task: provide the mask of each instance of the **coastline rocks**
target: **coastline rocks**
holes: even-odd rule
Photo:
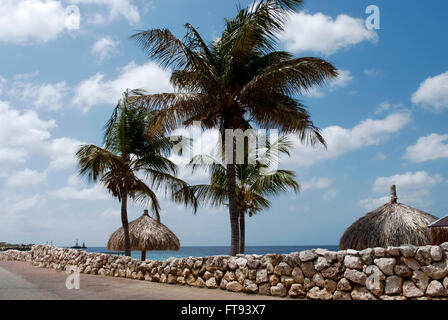
[[[258,271],[257,269],[256,279],[256,283],[260,284],[261,283],[267,282],[269,281],[268,274],[266,269],[259,269]]]
[[[219,286],[215,278],[213,277],[206,280],[205,284],[207,288],[218,288]]]
[[[393,258],[380,258],[374,260],[375,265],[377,265],[382,272],[387,275],[393,275],[394,273],[394,267],[396,263],[396,260]]]
[[[349,293],[340,291],[336,291],[333,295],[333,299],[336,300],[352,300],[351,295]]]
[[[325,288],[323,289],[318,288],[320,287],[314,287],[310,289],[306,295],[306,296],[308,299],[319,300],[329,300],[333,298],[333,297],[332,293],[328,292]]]
[[[309,250],[287,254],[221,256],[177,258],[171,258],[165,261],[147,260],[143,262],[133,258],[41,245],[35,245],[27,252],[12,250],[0,252],[0,260],[11,260],[28,262],[34,266],[68,272],[74,268],[85,274],[126,278],[175,285],[185,285],[202,288],[225,290],[250,294],[271,295],[280,297],[301,298],[324,300],[403,300],[410,299],[427,300],[448,299],[448,242],[439,246],[408,246],[381,248],[370,248],[359,251],[350,249],[336,252],[321,249]]]
[[[412,271],[408,266],[404,265],[395,265],[394,270],[395,275],[403,277],[408,277],[412,275]]]
[[[367,288],[363,286],[355,286],[354,290],[351,292],[351,296],[353,300],[379,300],[370,292],[369,292]]]
[[[448,267],[447,260],[440,262],[426,266],[421,267],[421,270],[429,277],[438,280],[443,278],[448,275]]]
[[[398,294],[402,292],[403,279],[401,277],[397,276],[390,276],[386,279],[385,294],[388,295],[393,295]]]
[[[282,275],[287,275],[287,276],[291,275],[292,269],[288,264],[284,262],[280,262],[279,264],[275,266],[274,270],[274,274],[281,276]]]
[[[404,281],[403,286],[403,293],[405,297],[412,298],[424,296],[422,290],[418,289],[412,281]]]
[[[282,297],[286,296],[287,292],[287,290],[285,286],[281,283],[276,284],[278,285],[272,286],[271,285],[270,292],[272,296],[277,296]]]
[[[302,262],[305,262],[313,260],[317,257],[317,254],[312,250],[304,250],[306,251],[302,251],[299,253],[299,257]]]
[[[351,269],[362,269],[363,264],[361,260],[361,258],[355,256],[347,255],[346,255],[344,259],[344,266]]]
[[[347,269],[346,270],[344,274],[344,277],[349,280],[357,284],[365,285],[365,284],[367,277],[363,272],[357,270]]]
[[[301,284],[296,283],[292,284],[290,289],[288,293],[288,297],[289,296],[292,298],[296,298],[303,297],[307,294],[306,293],[302,284]]]
[[[340,291],[350,291],[352,288],[349,281],[345,278],[343,278],[338,282],[337,286],[337,290]]]
[[[429,282],[429,278],[426,274],[421,271],[414,271],[412,277],[412,279],[418,288],[423,292],[425,292]]]
[[[430,254],[433,261],[438,262],[438,261],[442,260],[443,256],[443,251],[441,247],[439,246],[431,246]]]
[[[304,280],[304,276],[302,270],[298,267],[296,267],[292,270],[291,275],[293,279],[296,283],[302,284]]]
[[[315,261],[314,259],[314,267],[316,271],[320,271],[322,270],[330,265],[329,261],[324,257],[323,256],[319,256]]]
[[[414,257],[415,254],[418,248],[412,245],[404,245],[399,247],[400,248],[400,252],[403,257],[410,258]]]
[[[308,261],[304,263],[303,262],[301,266],[303,274],[307,277],[312,277],[316,272],[314,265],[312,261]]]
[[[239,282],[235,281],[231,281],[226,285],[226,289],[229,291],[236,292],[241,292],[243,289],[243,287]]]
[[[421,266],[420,265],[415,259],[411,258],[409,258],[403,257],[402,260],[405,264],[407,266],[411,269],[415,271],[420,269]]]
[[[447,296],[447,291],[444,287],[439,281],[435,280],[434,280],[429,283],[429,284],[426,291],[426,294],[432,297],[438,297]]]

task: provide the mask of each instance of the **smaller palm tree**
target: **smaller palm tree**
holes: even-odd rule
[[[192,205],[195,211],[197,207],[196,199],[193,192],[187,183],[175,177],[177,166],[167,158],[174,143],[172,138],[147,134],[150,129],[153,114],[136,107],[130,103],[130,96],[141,94],[136,90],[131,92],[125,92],[115,109],[105,128],[104,147],[93,145],[82,145],[76,154],[78,161],[80,175],[86,176],[92,182],[99,182],[105,185],[109,192],[121,202],[121,218],[124,231],[125,253],[129,257],[131,253],[127,209],[128,198],[148,205],[160,221],[160,204],[155,191],[164,188],[165,194],[170,195],[172,200],[188,205]],[[145,181],[152,181],[148,186]]]
[[[267,144],[266,150],[258,149],[257,152],[260,155],[253,165],[246,161],[245,163],[236,165],[236,186],[237,204],[239,220],[239,253],[244,253],[245,249],[245,218],[246,214],[251,217],[264,209],[270,208],[271,204],[268,198],[288,190],[299,191],[299,185],[295,180],[296,177],[293,171],[285,170],[270,170],[271,165],[278,162],[278,155],[283,154],[290,155],[289,150],[291,143],[286,137],[282,137],[272,144]],[[210,184],[206,184],[191,186],[195,193],[196,198],[206,204],[213,207],[223,206],[228,204],[228,195],[226,185],[226,169],[225,165],[210,156],[204,155],[197,155],[191,162],[193,171],[200,167],[207,166],[210,173]]]

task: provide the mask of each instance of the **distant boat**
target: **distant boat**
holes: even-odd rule
[[[70,248],[75,249],[86,249],[87,247],[86,248],[85,243],[84,241],[81,247],[78,243],[78,239],[76,239],[76,244]]]

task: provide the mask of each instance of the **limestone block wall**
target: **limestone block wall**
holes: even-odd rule
[[[381,248],[371,248],[360,251],[348,250],[334,252],[322,249],[309,250],[287,254],[248,255],[174,258],[164,261],[141,261],[128,257],[96,253],[90,253],[80,250],[53,247],[46,245],[36,245],[28,252],[10,250],[0,253],[0,260],[15,260],[28,262],[37,267],[66,271],[77,268],[81,273],[113,277],[119,277],[178,285],[184,285],[272,296],[329,300],[369,300],[448,299],[448,242],[438,246],[408,246]]]

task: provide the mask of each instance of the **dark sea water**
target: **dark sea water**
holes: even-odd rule
[[[206,246],[202,247],[198,246],[186,246],[177,251],[148,251],[146,257],[147,260],[166,260],[171,257],[181,258],[182,257],[201,257],[219,255],[228,255],[230,251],[230,247],[224,246]],[[247,246],[245,253],[248,254],[266,254],[268,253],[285,254],[311,249],[321,248],[333,251],[337,251],[337,246],[327,245],[329,246]],[[88,252],[103,252],[112,253],[104,247],[90,247],[84,250]],[[132,258],[140,259],[141,255],[141,251],[132,251]]]

